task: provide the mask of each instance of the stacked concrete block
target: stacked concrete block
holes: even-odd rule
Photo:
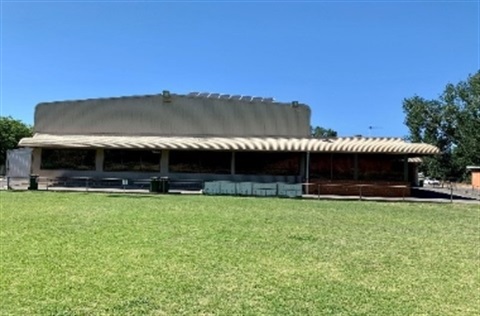
[[[252,195],[252,182],[239,182],[237,183],[236,184],[236,191],[237,195],[250,196]]]
[[[203,193],[207,195],[216,195],[220,194],[220,183],[216,181],[208,181],[210,182],[205,182],[204,185]]]
[[[253,183],[252,190],[253,195],[256,196],[277,196],[277,183]]]
[[[236,186],[234,182],[226,181],[218,181],[220,190],[219,189],[219,194],[224,195],[236,195]]]
[[[285,197],[291,197],[289,198],[296,197],[301,197],[302,195],[302,185],[300,184],[293,184],[279,183],[277,184],[278,188],[278,196]]]
[[[302,193],[302,188],[301,184],[271,183],[242,182],[220,181],[210,181],[205,183],[203,194],[210,195],[229,195],[252,196],[267,196],[296,197],[301,197]]]

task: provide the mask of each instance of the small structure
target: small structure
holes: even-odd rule
[[[11,178],[28,178],[30,174],[31,170],[31,164],[32,148],[20,148],[18,149],[7,150],[6,175]]]
[[[476,188],[480,188],[480,166],[467,166],[467,170],[470,170],[472,175],[471,178],[472,183],[472,187]]]

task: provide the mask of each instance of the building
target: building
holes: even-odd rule
[[[480,188],[480,166],[467,166],[467,169],[471,171],[471,175],[472,187],[475,188]]]
[[[324,193],[349,194],[348,187],[355,185],[377,184],[376,188],[365,188],[365,194],[395,195],[406,194],[395,189],[390,193],[384,188],[388,184],[407,185],[414,181],[415,165],[407,163],[410,158],[439,153],[437,148],[429,144],[409,143],[397,138],[372,138],[356,137],[315,139],[310,136],[310,109],[307,105],[296,102],[277,102],[271,98],[201,93],[191,93],[186,95],[172,94],[165,90],[162,94],[154,95],[93,99],[44,103],[38,104],[35,110],[34,136],[20,140],[19,146],[32,148],[32,172],[44,177],[75,177],[145,179],[154,176],[167,176],[174,181],[198,180],[202,181],[215,180],[299,183],[317,183],[309,188],[312,193],[319,189]]]

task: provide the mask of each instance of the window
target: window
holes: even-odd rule
[[[359,180],[374,180],[397,181],[403,181],[403,161],[401,157],[391,155],[379,154],[372,154],[370,155],[359,155],[358,158]]]
[[[354,175],[355,163],[353,154],[329,153],[320,153],[318,154],[311,154],[310,159],[310,177],[315,178],[327,180],[354,180]]]
[[[299,175],[300,171],[300,161],[301,153],[287,153],[265,152],[237,152],[235,156],[235,174],[248,174],[271,175]]]
[[[310,156],[310,177],[318,179],[326,179],[331,180],[331,176],[332,154],[328,153],[329,154],[317,153],[312,153]]]
[[[179,173],[201,173],[224,174],[230,174],[231,166],[231,152],[225,151],[171,151],[169,157],[169,171]]]
[[[354,154],[332,154],[332,180],[353,180],[354,178],[355,169]]]
[[[95,170],[95,162],[96,150],[90,149],[42,149],[41,156],[41,169],[53,170],[56,169],[79,170]]]
[[[117,150],[104,150],[104,171],[132,171],[155,172],[160,172],[160,152],[154,152],[150,150]]]

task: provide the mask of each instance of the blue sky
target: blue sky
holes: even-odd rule
[[[416,95],[436,99],[449,82],[456,83],[479,69],[480,1],[176,1],[1,1],[1,116],[11,116],[32,125],[35,105],[41,102],[158,93],[164,90],[182,94],[194,91],[272,97],[281,102],[299,101],[308,104],[312,110],[312,124],[336,129],[341,137],[361,134],[367,136],[405,136],[408,132],[403,123],[402,99]]]

